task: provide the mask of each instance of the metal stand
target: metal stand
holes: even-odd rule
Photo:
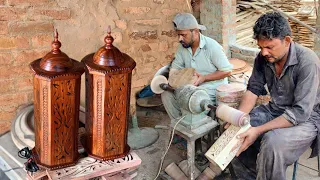
[[[139,129],[136,115],[135,114],[132,118],[132,120],[133,128],[128,130],[128,145],[129,145],[131,149],[140,149],[151,145],[155,142],[156,142],[159,137],[159,132],[152,128],[143,127],[145,128],[140,128]]]

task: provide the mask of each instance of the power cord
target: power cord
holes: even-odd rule
[[[27,147],[26,147],[22,149],[18,152],[18,155],[19,157],[24,159],[28,159],[26,163],[24,163],[25,167],[25,168],[27,171],[32,173],[38,171],[39,169],[39,168],[34,160],[32,153],[32,151]]]
[[[175,132],[176,127],[179,123],[181,120],[185,118],[185,116],[184,116],[180,118],[176,123],[173,129],[170,140],[169,139],[169,143],[165,152],[161,159],[160,165],[157,175],[154,179],[155,180],[157,179],[160,174],[163,164],[164,159],[172,143],[174,135],[174,130]]]

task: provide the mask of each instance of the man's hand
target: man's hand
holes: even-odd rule
[[[224,129],[228,129],[230,127],[231,123],[227,122],[224,126]]]
[[[251,145],[254,143],[254,142],[258,137],[261,133],[260,132],[257,127],[250,127],[248,130],[243,133],[240,134],[236,137],[244,142],[242,144],[236,155],[237,156],[238,156],[244,151]]]
[[[198,74],[200,73],[195,72],[194,77],[195,75],[196,79],[193,84],[193,85],[198,86],[204,82],[205,82],[206,79],[204,75]]]

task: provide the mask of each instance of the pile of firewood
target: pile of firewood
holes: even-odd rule
[[[301,0],[269,0],[270,4],[276,8],[277,8],[285,12],[297,12],[301,5]]]
[[[261,14],[272,10],[264,4],[267,3],[291,16],[295,17],[304,23],[312,27],[315,27],[316,21],[315,8],[311,6],[304,6],[301,2],[301,0],[271,0],[263,2],[256,0],[237,0],[237,42],[238,44],[250,47],[257,47],[256,42],[252,37],[253,36],[253,32],[252,28],[255,22]],[[289,21],[293,34],[293,40],[309,48],[313,48],[314,42],[314,36],[308,29],[301,25],[289,19]]]
[[[293,40],[307,47],[312,49],[314,45],[314,34],[310,32],[307,28],[294,22],[289,20],[291,27],[293,35]],[[315,27],[316,23],[316,21],[315,8],[310,6],[302,6],[298,11],[295,17],[306,24],[312,27]]]
[[[257,1],[251,0],[250,1],[246,0],[240,0],[242,1],[237,0],[237,20],[236,18],[237,25],[236,32],[237,30],[237,42],[238,44],[250,47],[256,47],[256,41],[252,38],[253,34],[253,30],[252,29],[256,20],[258,19],[260,15],[268,10],[265,6],[265,4]]]

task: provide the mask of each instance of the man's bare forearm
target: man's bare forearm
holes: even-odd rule
[[[243,112],[248,113],[253,109],[255,105],[258,98],[259,97],[250,91],[248,89],[243,96],[239,107],[238,109]]]
[[[269,131],[273,129],[290,127],[294,125],[288,121],[288,120],[283,117],[285,116],[280,116],[272,120],[267,123],[257,127],[260,134]],[[258,98],[259,97],[250,91],[248,89],[244,95],[243,96],[240,105],[238,109],[243,112],[248,113],[253,109],[255,105]]]
[[[205,79],[205,82],[210,81],[218,80],[222,79],[231,75],[231,72],[217,71],[206,75],[204,75]]]
[[[280,116],[268,122],[267,123],[257,127],[259,132],[260,132],[260,134],[264,133],[271,130],[281,128],[285,128],[293,126],[293,124],[286,119],[285,120],[284,116]]]

